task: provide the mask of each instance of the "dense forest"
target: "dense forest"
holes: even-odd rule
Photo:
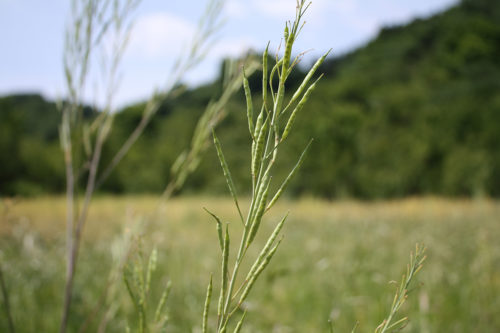
[[[314,141],[299,176],[291,183],[289,193],[296,195],[313,195],[331,198],[350,197],[369,199],[398,197],[411,195],[500,196],[500,3],[492,0],[469,0],[430,18],[416,20],[406,25],[383,28],[374,40],[353,52],[328,59],[320,70],[325,74],[303,112],[298,116],[296,129],[281,164],[290,165],[294,162],[311,137]],[[33,195],[63,192],[65,183],[63,159],[58,139],[60,116],[55,103],[35,94],[0,97],[0,195]],[[221,93],[221,78],[212,83],[193,89],[187,89],[164,103],[153,121],[101,190],[116,193],[161,192],[168,181],[171,166],[177,156],[189,143],[196,121],[209,101]],[[217,129],[235,178],[242,182],[249,181],[249,152],[242,148],[248,145],[244,89],[228,103],[227,116]],[[184,192],[224,193],[225,187],[214,149],[208,149],[198,169],[187,182]],[[140,120],[144,104],[139,103],[125,108],[117,113],[113,130],[103,152],[104,164]],[[258,72],[249,78],[251,88],[257,98],[261,80]],[[298,85],[307,69],[302,63],[302,69],[289,79],[290,85]],[[86,117],[93,117],[92,110],[86,110]],[[284,178],[289,170],[282,169],[280,175]]]

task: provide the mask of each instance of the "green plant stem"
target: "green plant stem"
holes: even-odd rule
[[[408,296],[408,289],[412,281],[421,268],[426,258],[425,254],[426,248],[418,245],[416,245],[415,253],[410,253],[410,261],[407,267],[407,271],[402,280],[394,298],[388,317],[375,329],[375,333],[385,333],[396,326],[405,324],[409,318],[404,317],[392,324],[392,320],[400,308],[406,300]]]
[[[244,290],[239,302],[232,310],[231,304],[235,296],[234,290],[241,264],[257,233],[262,220],[267,211],[266,206],[272,177],[271,172],[276,160],[280,143],[280,135],[279,116],[282,111],[285,94],[285,82],[291,70],[290,61],[293,44],[298,33],[301,17],[309,5],[305,6],[305,0],[297,1],[297,8],[295,22],[286,25],[285,36],[286,47],[282,59],[276,59],[276,64],[272,69],[268,82],[267,63],[267,47],[264,53],[263,66],[263,105],[255,125],[253,117],[253,108],[250,89],[245,76],[244,81],[245,94],[247,102],[247,111],[248,125],[252,142],[252,162],[251,166],[252,186],[252,195],[246,219],[243,221],[232,179],[219,142],[214,132],[214,141],[219,159],[230,191],[243,223],[243,231],[228,287],[224,283],[221,288],[221,293],[225,298],[222,309],[218,311],[217,333],[222,333],[226,331],[229,320],[247,296],[250,290],[262,271],[264,270],[279,246],[280,242],[273,246],[274,241],[284,221],[280,222],[268,241],[251,271],[245,280],[250,279],[250,281],[244,281],[241,287],[236,291],[237,295],[240,290]],[[272,111],[267,110],[266,100],[267,94],[267,84],[269,84],[273,103]],[[278,90],[275,94],[272,88],[273,77],[276,72],[279,78],[278,85]],[[296,166],[281,189],[282,191],[293,175],[297,168]],[[237,330],[241,329],[242,319],[237,326]],[[287,127],[289,132],[294,118]],[[300,165],[303,155],[297,164]],[[246,289],[241,288],[247,284]],[[280,194],[274,197],[278,199]]]

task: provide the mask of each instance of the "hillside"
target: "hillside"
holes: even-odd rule
[[[474,1],[470,0],[428,19],[414,21],[408,25],[384,28],[377,37],[365,46],[348,54],[328,60],[323,66],[324,77],[297,121],[298,126],[286,155],[287,165],[297,158],[306,142],[313,136],[315,141],[299,177],[291,184],[290,193],[337,197],[381,198],[431,194],[457,196],[500,195],[500,23],[500,4],[494,1]],[[35,95],[0,97],[0,195],[58,192],[64,189],[63,165],[57,137],[59,116],[53,103]],[[168,180],[170,166],[176,156],[188,142],[196,120],[209,100],[221,91],[218,82],[187,91],[164,104],[157,117],[102,190],[116,192],[159,192]],[[247,143],[244,103],[244,96],[242,92],[229,103],[229,114],[218,130],[235,177],[248,182],[248,152],[239,148]],[[187,191],[224,192],[224,182],[219,170],[214,151],[209,151],[200,167],[187,184]],[[114,129],[104,152],[104,161],[123,140],[140,117],[141,104],[127,107],[117,115]],[[250,81],[253,90],[258,92],[260,81],[258,73]],[[291,85],[299,84],[303,73],[299,73],[291,79]],[[281,170],[283,178],[287,170]]]

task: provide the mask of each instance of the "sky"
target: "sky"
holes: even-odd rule
[[[63,66],[64,31],[69,21],[70,0],[0,0],[0,96],[15,93],[40,93],[47,98],[62,98],[65,94]],[[186,0],[176,1],[154,0],[143,0],[133,14],[134,24],[129,43],[120,68],[120,79],[113,106],[118,107],[148,98],[154,90],[164,86],[177,56],[185,49],[207,4],[206,0]],[[305,17],[306,24],[295,46],[294,53],[309,50],[302,64],[306,65],[331,48],[333,56],[348,52],[374,38],[382,27],[406,23],[417,17],[427,17],[456,4],[458,0],[314,0]],[[226,0],[221,16],[224,23],[216,35],[206,59],[184,77],[183,82],[193,86],[208,82],[216,77],[222,57],[240,55],[249,50],[262,51],[270,41],[270,51],[275,52],[279,45],[285,21],[294,17],[296,0]],[[99,90],[98,64],[94,62],[92,76],[86,91],[86,99],[100,103],[102,97]]]

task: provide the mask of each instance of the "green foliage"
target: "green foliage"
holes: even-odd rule
[[[497,93],[500,89],[500,6],[494,0],[466,1],[431,18],[417,20],[405,26],[388,27],[382,30],[377,38],[354,52],[327,60],[318,70],[313,79],[320,73],[328,74],[316,86],[314,99],[294,118],[302,124],[296,128],[276,166],[276,176],[284,179],[288,171],[285,166],[295,162],[292,158],[301,152],[303,142],[312,136],[315,140],[309,153],[316,158],[305,161],[303,167],[309,176],[291,184],[289,190],[291,196],[305,193],[319,196],[375,198],[430,194],[458,196],[500,195],[500,98]],[[56,151],[58,114],[53,104],[37,95],[0,97],[0,193],[4,195],[62,192],[64,185],[60,153]],[[172,176],[165,165],[171,165],[184,147],[188,145],[198,119],[207,103],[222,92],[223,81],[221,77],[216,82],[171,96],[160,106],[155,119],[101,189],[110,192],[160,192]],[[257,92],[263,87],[259,75],[248,76],[248,90],[254,94],[246,101],[244,90],[228,101],[228,115],[218,131],[234,178],[248,185],[252,181],[247,172],[249,161],[245,140],[240,134],[249,129],[245,115],[262,102]],[[107,163],[141,118],[144,104],[138,103],[116,114],[114,127],[103,150],[103,166]],[[225,193],[225,181],[212,176],[218,171],[215,153],[209,153],[197,172],[185,185],[185,191],[207,191]],[[288,76],[287,91],[292,91],[300,87],[304,74],[299,67]],[[276,59],[268,56],[268,68],[273,68]],[[287,93],[284,97],[285,104],[294,97]],[[275,92],[279,87],[276,79],[272,86]],[[222,64],[221,75],[228,69]]]
[[[247,252],[255,247],[251,246],[259,232],[265,214],[276,202],[302,163],[305,151],[276,193],[268,203],[268,197],[276,159],[284,141],[288,136],[297,113],[303,108],[318,81],[308,84],[315,71],[323,62],[326,56],[321,58],[305,78],[301,86],[295,91],[294,96],[288,104],[284,104],[285,84],[298,58],[291,60],[292,47],[298,36],[302,25],[301,20],[309,5],[305,0],[300,0],[297,4],[295,20],[287,22],[284,35],[285,50],[280,60],[268,72],[268,49],[264,52],[262,68],[262,105],[255,121],[251,89],[247,77],[243,78],[247,112],[246,111],[251,148],[249,173],[251,180],[251,197],[246,218],[244,218],[239,203],[236,188],[219,140],[214,131],[213,136],[218,158],[230,193],[233,198],[242,226],[241,232],[236,236],[240,238],[238,254],[230,256],[229,250],[230,238],[228,224],[223,242],[222,242],[220,218],[206,210],[217,222],[217,229],[222,250],[221,280],[217,313],[217,321],[216,332],[225,333],[231,326],[235,315],[241,310],[255,284],[272,259],[282,241],[277,239],[286,219],[286,215],[276,226],[248,272],[243,282],[237,282],[241,265],[247,261]],[[239,332],[242,328],[246,311],[244,311],[233,331]],[[274,90],[273,85],[274,73],[278,82],[278,89]],[[230,268],[228,261],[230,257],[234,257],[234,265]],[[280,119],[284,116],[289,119],[280,125]],[[207,320],[204,314],[203,327],[207,327]],[[206,305],[210,300],[208,291]],[[211,290],[212,279],[207,290]],[[286,114],[289,107],[294,109]],[[207,304],[204,313],[208,312]]]
[[[57,191],[61,191],[64,185],[64,168],[63,159],[58,140],[58,121],[59,117],[55,104],[46,101],[38,95],[14,95],[0,98],[0,163],[1,167],[0,176],[0,193],[9,195],[16,194],[27,196]]]

